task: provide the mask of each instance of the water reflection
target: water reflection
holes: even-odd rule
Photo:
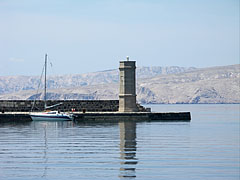
[[[136,178],[135,167],[138,162],[137,158],[136,157],[136,123],[134,122],[119,122],[120,134],[120,154],[121,164],[119,177],[122,178]]]
[[[42,151],[41,153],[43,154],[42,159],[42,167],[43,169],[41,177],[44,178],[48,177],[47,176],[47,172],[49,168],[48,166],[49,162],[49,155],[51,150],[49,148],[49,135],[51,138],[51,133],[55,132],[55,137],[60,137],[61,131],[58,130],[66,128],[71,127],[73,126],[73,122],[64,122],[52,121],[54,122],[48,121],[33,121],[31,124],[31,125],[35,131],[36,129],[38,132],[40,128],[42,131],[42,133],[40,135],[43,137],[39,137],[43,140],[42,143]],[[60,134],[58,134],[59,132]]]
[[[44,129],[44,147],[45,145],[44,150],[44,158],[43,156],[44,162],[44,166],[45,164],[43,173],[42,177],[46,177],[47,176],[47,172],[48,166],[47,167],[48,159],[47,153],[48,149],[48,140],[47,135],[47,131],[46,127],[47,129],[47,124],[45,124],[43,125]]]
[[[71,121],[32,121],[31,124],[32,127],[36,130],[40,128],[42,128],[46,130],[47,129],[55,130],[67,128],[75,126],[73,125],[75,124]]]
[[[62,180],[69,179],[73,180],[84,179],[137,179],[141,180],[164,179],[193,180],[200,179],[239,179],[239,105],[195,105],[193,106],[188,106],[193,113],[193,120],[190,122],[156,122],[136,123],[127,122],[115,123],[56,122],[1,123],[0,124],[0,179],[8,180],[13,179],[23,180],[30,179],[55,179]],[[182,108],[186,105],[174,105],[172,109]],[[166,106],[156,106],[160,109]],[[230,108],[225,111],[224,108]]]

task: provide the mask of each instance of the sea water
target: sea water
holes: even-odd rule
[[[210,179],[235,180],[239,179],[239,116],[239,104],[231,105],[203,105],[145,105],[151,107],[152,111],[161,112],[190,111],[192,116],[191,122],[141,122],[137,123],[131,122],[107,123],[78,123],[69,121],[65,122],[38,122],[16,123],[8,123],[0,124],[0,180],[18,179],[20,180],[55,179],[62,180],[69,179],[73,180],[78,179],[112,179],[167,180],[206,180]]]

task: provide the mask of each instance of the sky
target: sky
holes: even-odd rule
[[[170,66],[193,67],[201,68],[206,67],[239,64],[239,0],[126,0],[0,0],[0,76],[19,75],[40,75],[44,61],[44,57],[47,52],[49,60],[53,65],[50,71],[52,75],[77,74],[114,69],[118,68],[120,60],[124,60],[128,55],[131,60],[137,60],[137,66]]]

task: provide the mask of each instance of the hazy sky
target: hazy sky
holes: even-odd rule
[[[0,76],[4,75],[40,75],[44,60],[44,54],[49,53],[49,60],[53,63],[52,74],[71,74],[91,72],[118,68],[119,62],[127,56],[134,60],[137,60],[137,66],[186,66],[203,67],[227,65],[239,63],[239,0],[0,0]]]

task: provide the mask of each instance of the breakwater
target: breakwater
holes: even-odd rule
[[[77,112],[82,112],[83,110],[87,112],[117,112],[119,107],[119,101],[117,100],[48,100],[46,105],[50,106],[61,103],[61,104],[50,109],[53,110],[57,110],[63,112],[68,112],[73,110],[73,109]],[[30,112],[33,106],[34,102],[33,100],[0,100],[0,111],[3,112]],[[33,111],[43,111],[44,109],[44,101],[40,100],[37,100],[33,109]],[[138,104],[137,103],[138,112],[146,112],[147,110],[142,106]]]
[[[75,117],[74,121],[89,122],[109,122],[130,121],[136,122],[143,121],[174,121],[172,122],[179,121],[190,121],[191,117],[190,112],[170,112],[162,113],[142,112],[123,112],[125,113],[119,112],[91,112],[87,113],[78,112],[74,113],[73,113]],[[28,112],[15,112],[9,113],[11,112],[7,113],[0,113],[0,123],[3,122],[21,122],[32,121]]]
[[[162,113],[142,112],[123,112],[125,113],[119,112],[113,112],[111,113],[105,112],[101,113],[84,113],[74,114],[76,118],[74,119],[78,121],[89,122],[110,122],[129,121],[135,122],[148,121],[190,121],[191,117],[190,112],[170,112]]]
[[[73,111],[71,110],[75,109],[75,111],[82,111],[84,110],[92,112],[107,112],[105,111],[111,112],[118,111],[118,100],[48,100],[46,105],[50,106],[61,103],[61,104],[50,109],[52,110],[56,110],[64,112]],[[35,101],[35,106],[33,100],[0,100],[0,110],[6,112],[30,112],[34,104],[33,112],[34,111],[43,111],[44,109],[44,101],[40,100]]]
[[[137,105],[138,112],[118,112],[119,102],[118,100],[47,100],[48,107],[49,106],[60,103],[62,104],[54,107],[50,110],[58,110],[64,112],[72,112],[75,116],[75,121],[98,122],[108,122],[131,121],[190,121],[191,117],[190,112],[175,112],[157,113],[147,112],[150,110],[138,104]],[[34,101],[28,100],[0,100],[0,122],[20,122],[31,121],[29,114],[34,103]],[[44,102],[38,99],[35,103],[34,111],[42,111],[44,108]]]

